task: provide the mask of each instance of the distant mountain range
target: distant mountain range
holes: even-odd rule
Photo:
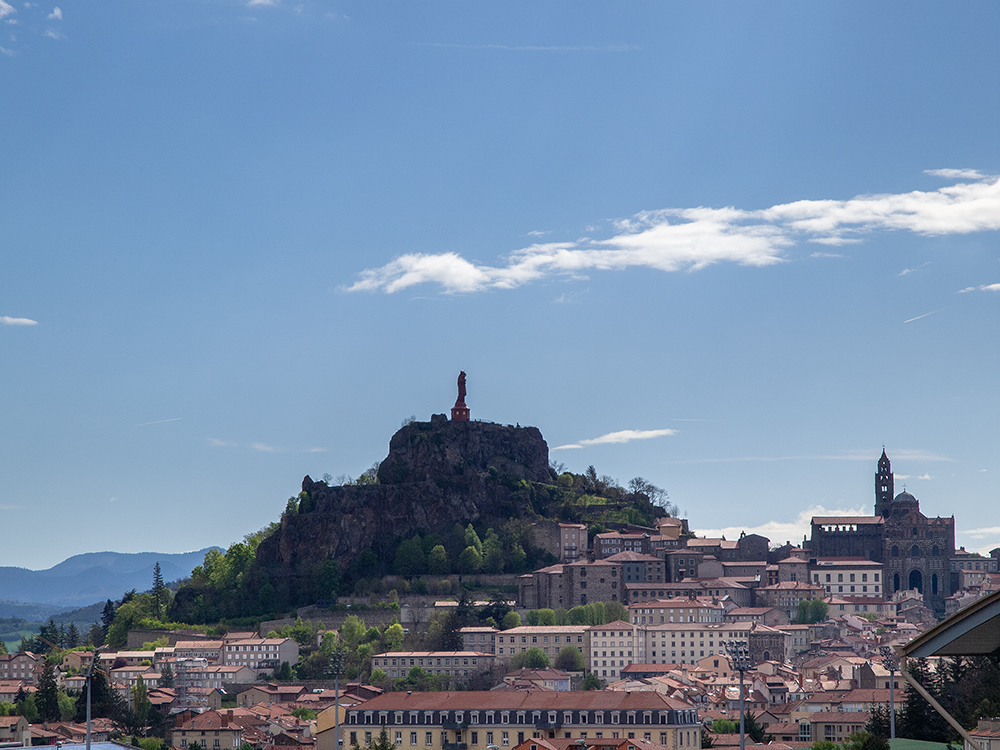
[[[0,604],[10,605],[14,602],[33,605],[50,605],[46,608],[57,607],[61,610],[82,607],[98,602],[120,599],[123,593],[132,589],[142,592],[151,589],[154,565],[159,561],[164,582],[169,582],[189,576],[193,568],[202,563],[206,552],[211,548],[197,551],[171,554],[150,552],[137,553],[98,552],[75,555],[46,570],[35,571],[16,567],[0,567]],[[0,616],[23,616],[13,612],[5,615],[0,611]]]

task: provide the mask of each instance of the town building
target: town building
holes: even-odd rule
[[[578,649],[586,659],[589,643],[589,628],[585,625],[542,626],[538,625],[525,625],[503,631],[496,635],[496,657],[507,660],[514,654],[524,652],[533,647],[540,648],[553,661],[557,655],[559,650],[570,644]]]
[[[885,595],[884,586],[884,567],[881,563],[861,557],[845,558],[815,558],[810,564],[812,583],[823,586],[826,595],[840,596],[846,594],[853,597],[883,599]]]
[[[653,739],[670,748],[701,748],[701,736],[697,710],[693,704],[654,692],[562,691],[488,691],[387,693],[347,710],[345,744],[364,745],[377,738],[384,725],[394,745],[432,750],[487,750],[492,746],[506,750],[531,738]]]
[[[419,667],[429,674],[446,675],[460,682],[492,668],[495,657],[492,653],[472,651],[401,651],[377,654],[372,657],[372,671],[379,668],[390,678],[405,678],[414,667]]]

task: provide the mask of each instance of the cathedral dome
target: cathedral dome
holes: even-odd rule
[[[905,490],[894,497],[894,503],[908,503],[917,504],[918,502],[916,498],[911,494]]]

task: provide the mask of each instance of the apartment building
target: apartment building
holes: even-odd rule
[[[491,668],[495,658],[494,654],[474,651],[433,651],[405,652],[401,651],[376,654],[372,658],[372,670],[381,669],[389,678],[402,678],[407,676],[412,668],[419,667],[428,673],[436,675],[447,675],[459,682]]]
[[[567,645],[571,645],[579,649],[586,659],[589,646],[589,627],[584,625],[540,626],[526,625],[500,632],[496,635],[496,654],[498,658],[503,659],[537,646],[553,661],[559,650]]]
[[[700,659],[725,652],[725,641],[748,641],[753,624],[748,622],[718,623],[669,623],[653,625],[639,631],[641,637],[637,638],[637,652],[635,662],[640,663],[666,663],[695,664]]]
[[[878,599],[884,598],[884,567],[882,563],[857,557],[845,557],[841,558],[816,558],[810,565],[810,573],[813,584],[822,586],[826,596],[837,596],[848,595],[852,597],[868,597]]]
[[[377,738],[383,725],[396,746],[428,750],[487,750],[492,746],[508,750],[530,738],[577,738],[650,739],[671,748],[700,748],[701,740],[697,709],[690,703],[653,692],[581,691],[466,691],[437,693],[387,693],[347,710],[346,724],[340,728],[346,744],[364,745]]]

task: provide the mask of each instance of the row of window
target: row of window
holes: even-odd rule
[[[555,710],[544,711],[538,710],[500,711],[500,724],[511,724],[511,715],[515,718],[514,724],[537,724],[544,719],[550,724],[561,722],[565,724],[604,724],[607,716],[612,724],[672,724],[697,722],[696,709],[684,709],[671,711],[607,711],[567,710],[562,712]],[[424,724],[447,723],[462,724],[466,722],[473,725],[480,723],[481,714],[485,724],[496,724],[496,711],[442,711],[359,711],[348,712],[348,724]],[[435,723],[435,713],[438,719]]]

